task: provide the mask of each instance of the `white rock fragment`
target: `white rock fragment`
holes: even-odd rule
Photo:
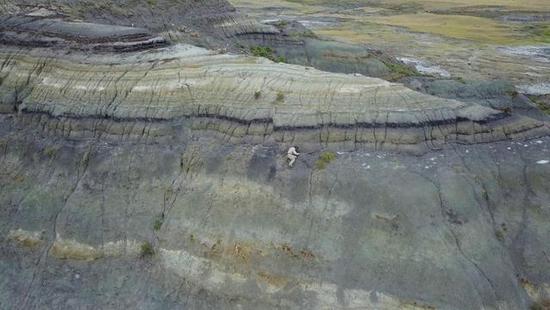
[[[535,163],[539,164],[546,164],[550,163],[550,160],[540,160]]]
[[[421,60],[409,57],[398,57],[398,59],[408,65],[414,66],[418,72],[423,73],[429,75],[436,75],[448,78],[452,75],[446,70],[440,67]]]

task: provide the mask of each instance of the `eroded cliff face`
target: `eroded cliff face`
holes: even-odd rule
[[[126,136],[138,139],[161,139],[177,134],[182,126],[201,131],[217,131],[222,138],[238,142],[262,142],[298,143],[307,149],[314,150],[327,145],[336,145],[346,149],[370,148],[419,152],[442,147],[449,142],[477,143],[544,135],[548,133],[548,126],[542,121],[485,107],[478,104],[439,98],[415,92],[401,85],[361,76],[327,73],[310,68],[273,63],[269,61],[234,55],[218,54],[190,46],[180,46],[155,51],[118,55],[83,55],[78,53],[64,56],[41,50],[26,52],[4,50],[2,56],[2,110],[8,112],[20,111],[19,120],[58,132],[69,137],[86,137],[102,135]]]
[[[294,169],[287,168],[280,144],[237,144],[220,142],[218,136],[185,131],[168,142],[151,144],[98,139],[72,140],[17,124],[17,116],[2,116],[1,166],[0,221],[2,262],[0,266],[3,307],[28,309],[89,307],[110,308],[262,308],[317,309],[321,308],[426,309],[527,309],[533,300],[547,298],[550,266],[548,240],[550,165],[541,164],[541,157],[548,153],[550,142],[547,138],[518,143],[504,142],[486,145],[459,146],[420,157],[368,151],[341,152],[325,169],[314,168],[318,153],[303,155]],[[153,255],[143,254],[142,245],[151,243]]]
[[[80,42],[71,46],[76,49],[89,48],[89,35],[98,32],[94,27],[76,27],[83,21],[94,24],[110,25],[109,32],[115,37],[132,30],[119,28],[122,27],[143,28],[138,32],[150,31],[154,36],[154,40],[144,40],[143,44],[137,44],[136,39],[132,37],[133,44],[118,44],[108,47],[117,51],[132,50],[153,44],[160,45],[159,37],[174,43],[188,43],[212,49],[249,53],[250,49],[258,46],[271,48],[287,62],[313,67],[327,71],[346,73],[357,73],[389,80],[395,80],[406,75],[415,75],[419,73],[412,67],[405,65],[392,56],[362,45],[348,44],[321,39],[299,23],[262,23],[239,12],[225,0],[208,1],[170,0],[73,1],[69,0],[43,1],[10,1],[0,2],[0,12],[5,17],[0,17],[0,42],[20,46],[48,46],[63,43],[55,36],[72,29]],[[95,49],[104,50],[102,45]],[[73,23],[70,27],[66,22]]]
[[[3,33],[0,61],[0,308],[33,309],[115,308],[356,309],[526,309],[550,296],[549,144],[547,119],[504,109],[499,111],[474,100],[460,101],[421,94],[399,84],[365,76],[329,73],[306,67],[274,63],[265,59],[216,52],[184,44],[170,46],[149,29],[61,20],[47,23],[26,13],[0,20],[0,26],[14,33]],[[303,153],[293,169],[288,168],[284,154],[290,145],[299,145]],[[8,38],[28,39],[31,48]]]
[[[115,1],[95,0],[77,1],[73,0],[37,1],[15,1],[7,0],[0,4],[0,12],[7,16],[19,16],[24,15],[28,18],[39,19],[49,18],[83,21],[94,23],[132,27],[141,27],[149,30],[175,42],[185,41],[212,47],[223,47],[232,43],[227,39],[248,33],[263,33],[267,35],[277,33],[274,27],[260,24],[255,20],[239,13],[235,9],[229,2],[222,0],[122,0]]]

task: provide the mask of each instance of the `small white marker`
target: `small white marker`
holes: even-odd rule
[[[550,160],[541,160],[537,161],[537,164],[546,164],[550,163]]]

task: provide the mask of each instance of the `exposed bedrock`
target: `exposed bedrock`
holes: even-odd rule
[[[186,45],[178,45],[169,48],[121,55],[81,55],[77,53],[62,56],[50,51],[38,49],[27,51],[4,49],[0,56],[1,99],[0,109],[7,114],[17,112],[17,118],[21,121],[72,137],[101,135],[158,137],[175,135],[183,127],[206,131],[216,131],[224,138],[257,142],[271,141],[296,144],[316,148],[330,144],[352,149],[365,146],[380,149],[395,149],[417,151],[440,147],[448,142],[479,143],[508,139],[535,137],[548,134],[548,127],[545,122],[517,114],[492,109],[478,104],[439,98],[413,91],[399,84],[362,76],[328,73],[305,67],[275,63],[259,58],[216,53]]]
[[[265,32],[248,32],[237,34],[234,38],[244,45],[253,46],[267,46],[273,49],[275,54],[282,57],[287,62],[307,66],[311,66],[324,71],[340,73],[356,73],[388,80],[396,80],[404,76],[415,75],[420,75],[414,68],[406,65],[386,53],[369,48],[365,45],[353,44],[322,39],[298,22],[277,21],[272,23],[267,23],[266,26],[272,26],[275,31]]]
[[[109,142],[102,139],[72,140],[45,135],[39,129],[19,128],[10,115],[0,116],[0,145],[0,304],[3,308],[42,309],[103,308],[200,309],[529,309],[532,302],[549,297],[550,279],[549,208],[550,164],[540,164],[550,145],[548,137],[524,143],[508,142],[456,147],[418,157],[378,152],[357,151],[341,154],[324,169],[312,168],[319,153],[303,154],[294,169],[288,169],[283,156],[285,150],[274,144],[262,145],[223,143],[207,134],[190,139],[178,139],[155,144]]]
[[[138,27],[146,29],[162,37],[147,38],[143,45],[131,44],[135,50],[156,44],[165,39],[175,43],[189,43],[214,49],[225,49],[233,51],[243,51],[255,46],[269,46],[291,63],[310,66],[327,71],[343,73],[359,73],[370,76],[394,80],[408,74],[417,74],[415,70],[403,64],[389,55],[362,46],[324,40],[319,38],[298,22],[263,24],[237,11],[227,2],[223,0],[194,1],[186,0],[171,1],[167,0],[74,1],[70,0],[44,1],[10,1],[0,2],[0,13],[10,17],[3,17],[8,20],[0,23],[2,34],[0,38],[3,43],[38,47],[65,44],[64,38],[76,32],[85,37],[87,32],[94,33],[106,29],[107,25],[112,25],[110,31],[114,34],[118,31],[122,33],[133,30],[113,26]],[[114,47],[108,46],[113,50],[125,51],[132,48]],[[74,49],[83,47],[72,43]],[[38,31],[44,24],[46,29]],[[53,32],[43,33],[53,28]],[[61,38],[53,37],[57,33]]]
[[[119,0],[115,1],[97,0],[53,0],[7,0],[0,3],[0,12],[6,15],[28,16],[36,18],[44,17],[48,18],[55,17],[71,20],[76,20],[94,23],[124,26],[141,27],[156,33],[160,33],[166,38],[178,42],[191,42],[211,47],[222,47],[230,42],[226,39],[241,33],[256,32],[268,33],[277,31],[272,26],[262,25],[253,19],[240,14],[235,9],[230,3],[224,0]]]
[[[67,21],[62,19],[54,19],[29,16],[12,16],[0,18],[0,43],[10,45],[25,47],[44,47],[68,49],[87,50],[106,52],[125,52],[149,49],[168,45],[167,41],[162,37],[154,35],[146,29],[111,25]]]
[[[519,93],[513,83],[501,80],[483,81],[470,81],[446,79],[438,79],[431,77],[408,77],[399,80],[405,85],[414,90],[440,97],[475,103],[485,106],[504,111],[519,113],[540,119],[545,119],[545,109],[543,105],[537,105],[537,97],[529,97]]]

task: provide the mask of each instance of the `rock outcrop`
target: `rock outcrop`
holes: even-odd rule
[[[160,36],[154,35],[146,29],[111,25],[66,21],[61,19],[36,17],[32,16],[17,16],[0,18],[0,43],[8,45],[27,47],[45,47],[67,49],[88,50],[106,52],[124,52],[144,50],[168,45],[167,40]]]
[[[18,111],[21,119],[72,137],[102,134],[149,138],[174,135],[182,125],[197,130],[210,130],[237,141],[296,143],[315,148],[330,144],[337,144],[348,149],[369,148],[419,151],[441,147],[448,142],[481,143],[514,138],[532,137],[547,134],[548,128],[545,122],[484,107],[480,105],[439,98],[412,91],[402,85],[368,77],[321,72],[311,68],[274,63],[256,58],[214,53],[190,46],[180,45],[152,52],[117,55],[87,55],[83,63],[80,54],[61,56],[41,50],[26,52],[10,52],[6,47],[0,55],[2,80],[2,111]]]
[[[44,309],[104,308],[281,309],[526,309],[534,302],[549,297],[550,267],[548,238],[550,165],[541,163],[549,151],[549,138],[520,143],[510,142],[462,146],[420,156],[358,151],[340,154],[324,169],[314,168],[318,153],[302,155],[294,169],[288,169],[282,156],[284,150],[277,144],[234,144],[206,134],[184,136],[160,143],[139,143],[101,139],[74,140],[50,135],[20,123],[12,116],[2,115],[0,121],[3,137],[0,141],[0,276],[0,303],[7,308]]]
[[[290,63],[314,67],[322,70],[343,73],[357,73],[392,80],[402,77],[404,71],[409,74],[414,74],[415,70],[406,66],[390,55],[358,45],[323,40],[297,22],[261,23],[236,11],[232,5],[224,0],[193,1],[185,0],[155,0],[79,1],[67,0],[45,1],[16,1],[8,0],[0,4],[0,12],[8,16],[12,23],[4,26],[14,26],[26,28],[32,28],[38,24],[52,22],[51,27],[59,27],[59,19],[67,22],[82,21],[96,24],[141,27],[174,43],[189,43],[214,49],[230,50],[234,52],[247,50],[251,47],[269,46]],[[35,46],[39,44],[51,44],[51,38],[34,42],[35,38],[16,37],[5,31],[18,31],[3,27],[10,44],[14,43]],[[22,18],[33,21],[32,25],[26,25],[14,22]],[[74,30],[85,36],[88,31],[95,32],[90,27],[84,32],[81,25],[79,29]],[[47,21],[35,22],[34,19],[44,19]]]
[[[92,23],[145,28],[168,39],[178,42],[184,41],[211,47],[222,47],[230,43],[228,39],[243,33],[271,33],[277,31],[271,26],[263,25],[252,19],[238,13],[232,5],[225,0],[119,0],[115,1],[97,0],[56,0],[52,1],[48,0],[7,0],[0,3],[0,13],[10,16],[17,15],[24,15],[34,17],[53,17],[62,18],[73,21],[77,20]]]
[[[356,74],[327,73],[313,68],[272,62],[266,59],[213,51],[186,44],[170,45],[155,34],[157,16],[144,29],[126,26],[158,10],[189,23],[207,15],[221,22],[196,26],[215,29],[210,38],[242,28],[222,25],[235,13],[221,1],[175,1],[177,7],[168,13],[169,0],[148,1],[148,8],[117,1],[112,8],[124,4],[132,14],[125,20],[109,20],[100,1],[25,1],[3,1],[3,12],[17,12],[15,16],[3,18],[0,51],[0,308],[15,309],[135,308],[152,309],[525,309],[550,298],[550,207],[550,141],[547,117],[534,118],[491,104],[437,97],[414,91],[400,84]],[[283,157],[288,145],[300,145],[303,154],[291,170]],[[74,21],[62,14],[84,7],[85,22]],[[24,6],[42,2],[43,8]]]

